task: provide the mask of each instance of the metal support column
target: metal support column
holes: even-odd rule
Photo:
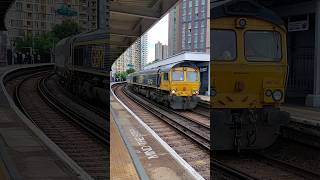
[[[314,88],[313,93],[312,95],[308,95],[306,99],[306,105],[309,106],[316,107],[320,107],[320,1],[318,0],[319,1],[315,1],[315,25],[315,44],[314,67]]]

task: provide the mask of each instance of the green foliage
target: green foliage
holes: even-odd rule
[[[50,52],[50,50],[53,46],[54,41],[54,37],[49,33],[39,36],[34,38],[34,47],[35,53],[38,53],[43,55],[45,54],[49,54]],[[23,38],[16,41],[16,49],[19,51],[24,53],[29,52],[32,45],[33,44],[32,35],[29,34]]]
[[[124,81],[124,79],[125,81],[128,75],[127,72],[117,72],[116,74],[115,72],[115,77]]]
[[[125,73],[130,74],[135,72],[136,71],[132,68],[129,69],[125,71],[127,72]]]
[[[57,38],[59,40],[66,38],[66,37],[78,34],[81,32],[81,29],[79,25],[75,22],[70,20],[65,20],[67,21],[63,21],[62,24],[58,24],[54,26],[52,32],[53,36]]]
[[[54,26],[52,31],[41,35],[34,38],[34,51],[39,54],[42,55],[50,54],[50,52],[53,46],[59,41],[66,37],[74,35],[79,34],[81,30],[79,25],[77,23],[70,20],[67,20],[60,24]],[[30,52],[30,48],[33,46],[32,35],[33,34],[28,34],[22,39],[18,39],[15,44],[16,44],[16,49],[21,52],[26,53],[26,52]]]

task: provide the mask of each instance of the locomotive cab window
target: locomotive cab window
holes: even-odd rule
[[[190,81],[197,81],[198,79],[198,73],[195,71],[187,71],[187,80]]]
[[[213,29],[215,30],[211,30],[210,42],[212,42],[211,45],[211,51],[210,49],[211,55],[209,56],[213,57],[213,60],[231,61],[236,58],[236,34],[234,31],[230,30],[219,30]]]
[[[281,50],[281,36],[279,32],[273,31],[247,31],[245,34],[245,55],[248,61],[278,61],[280,60],[282,55]]]
[[[163,73],[163,79],[164,81],[168,81],[169,80],[168,75],[168,73]]]
[[[172,81],[184,81],[184,71],[172,71]]]

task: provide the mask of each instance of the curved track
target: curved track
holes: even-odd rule
[[[201,113],[192,113],[189,111],[175,111],[155,103],[143,97],[130,92],[130,90],[123,85],[114,85],[113,89],[118,97],[124,102],[162,138],[183,158],[202,175],[207,179],[209,177],[207,173],[203,168],[207,168],[208,165],[203,166],[195,165],[194,161],[202,161],[196,159],[203,157],[208,157],[210,151],[209,124],[207,124],[197,118]],[[214,152],[213,155],[214,159],[211,160],[211,165],[213,173],[212,177],[219,179],[303,179],[320,179],[320,176],[316,173],[307,170],[276,158],[271,157],[264,153],[252,152],[236,155],[232,152]],[[202,153],[194,153],[195,150]],[[205,106],[203,109],[207,109]]]
[[[148,101],[141,97],[136,95],[128,90],[123,84],[117,84],[112,86],[112,88],[118,98],[123,102],[138,116],[150,127],[172,148],[201,175],[206,179],[210,179],[210,139],[209,128],[199,122],[186,118],[178,113],[173,113],[167,109],[161,109],[160,106]],[[231,179],[254,179],[254,178],[246,174],[236,170],[225,164],[214,159],[211,163],[212,168],[214,172],[213,177]],[[205,131],[201,133],[200,131]]]
[[[32,74],[22,77],[20,76],[8,82],[6,86],[9,91],[14,89],[15,93],[11,92],[16,101],[21,109],[33,122],[37,126],[55,143],[72,159],[90,175],[95,179],[104,179],[108,178],[107,164],[109,160],[108,155],[107,142],[101,133],[92,133],[98,129],[92,125],[88,125],[88,123],[80,122],[86,120],[82,117],[76,116],[70,109],[68,110],[60,104],[56,104],[56,100],[49,90],[45,83],[48,76],[49,72],[43,72]]]

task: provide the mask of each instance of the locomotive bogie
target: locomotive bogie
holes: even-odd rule
[[[270,108],[250,109],[216,109],[211,112],[211,116],[214,120],[213,127],[214,146],[214,150],[226,150],[237,149],[235,150],[263,149],[267,148],[275,142],[280,133],[280,129],[281,125],[285,125],[289,120],[289,115],[287,112],[281,111],[277,108],[269,107]]]

